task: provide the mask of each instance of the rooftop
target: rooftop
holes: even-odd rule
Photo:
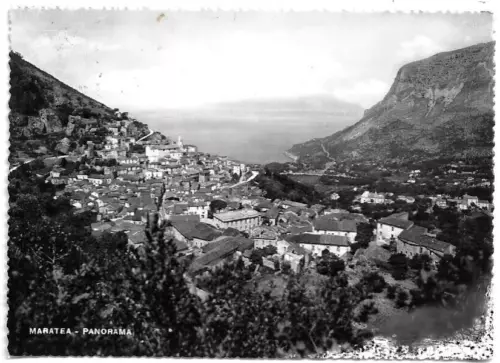
[[[201,222],[191,221],[176,221],[172,223],[172,224],[175,229],[186,238],[191,239],[195,238],[204,240],[211,241],[220,236],[221,232],[217,230],[213,227],[207,224]]]
[[[303,234],[287,236],[286,239],[289,242],[308,244],[315,244],[329,246],[344,246],[346,247],[350,245],[347,236],[325,235],[311,234],[305,233]]]
[[[248,209],[244,209],[240,210],[232,211],[222,213],[218,213],[214,214],[214,218],[216,218],[224,222],[239,220],[257,217],[260,216],[260,213],[254,210]]]
[[[415,225],[401,233],[398,238],[406,242],[418,245],[440,252],[445,252],[449,247],[454,246],[446,242],[442,241],[428,235],[427,234],[427,229],[423,227]]]
[[[349,232],[357,232],[357,225],[356,221],[352,220],[343,220],[339,221],[334,219],[328,215],[317,218],[314,222],[314,226],[316,230],[334,231]]]
[[[413,225],[414,223],[411,221],[390,216],[385,218],[381,218],[378,222],[379,223],[388,225],[403,229],[407,229]]]

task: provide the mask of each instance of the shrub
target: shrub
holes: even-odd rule
[[[392,269],[391,274],[395,280],[402,280],[406,278],[406,274],[408,269],[408,260],[404,254],[400,253],[396,254],[394,254],[390,257],[389,262],[389,263],[390,264]]]
[[[387,284],[385,280],[382,275],[381,275],[377,272],[373,272],[366,274],[362,279],[362,283],[366,285],[368,287],[368,291],[371,292],[379,293],[383,291]]]
[[[397,290],[396,286],[392,285],[389,285],[387,289],[387,298],[391,299],[391,300],[395,299]]]
[[[406,306],[407,305],[407,301],[409,297],[409,294],[404,290],[402,290],[397,294],[396,307],[401,308]]]

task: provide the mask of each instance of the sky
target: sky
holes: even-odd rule
[[[11,26],[10,40],[12,49],[37,66],[84,93],[110,106],[129,111],[193,108],[209,104],[259,98],[283,98],[313,95],[327,95],[368,108],[380,101],[389,89],[399,68],[406,63],[438,53],[492,40],[492,15],[479,13],[451,14],[330,13],[326,12],[181,12],[89,10],[13,10],[9,13]]]

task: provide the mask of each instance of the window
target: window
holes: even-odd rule
[[[340,252],[340,246],[337,247],[337,252]]]
[[[394,227],[392,227],[391,231],[394,231]]]

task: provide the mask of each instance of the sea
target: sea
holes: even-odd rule
[[[147,124],[154,130],[174,139],[181,135],[184,144],[194,144],[203,152],[226,156],[242,162],[264,164],[274,162],[285,162],[293,160],[283,154],[295,144],[305,142],[312,139],[326,137],[358,120],[354,117],[334,115],[327,113],[302,113],[295,115],[250,115],[218,116],[213,114],[207,115],[202,113],[185,115],[172,112],[158,111],[160,112],[135,112],[134,116],[140,121]]]

